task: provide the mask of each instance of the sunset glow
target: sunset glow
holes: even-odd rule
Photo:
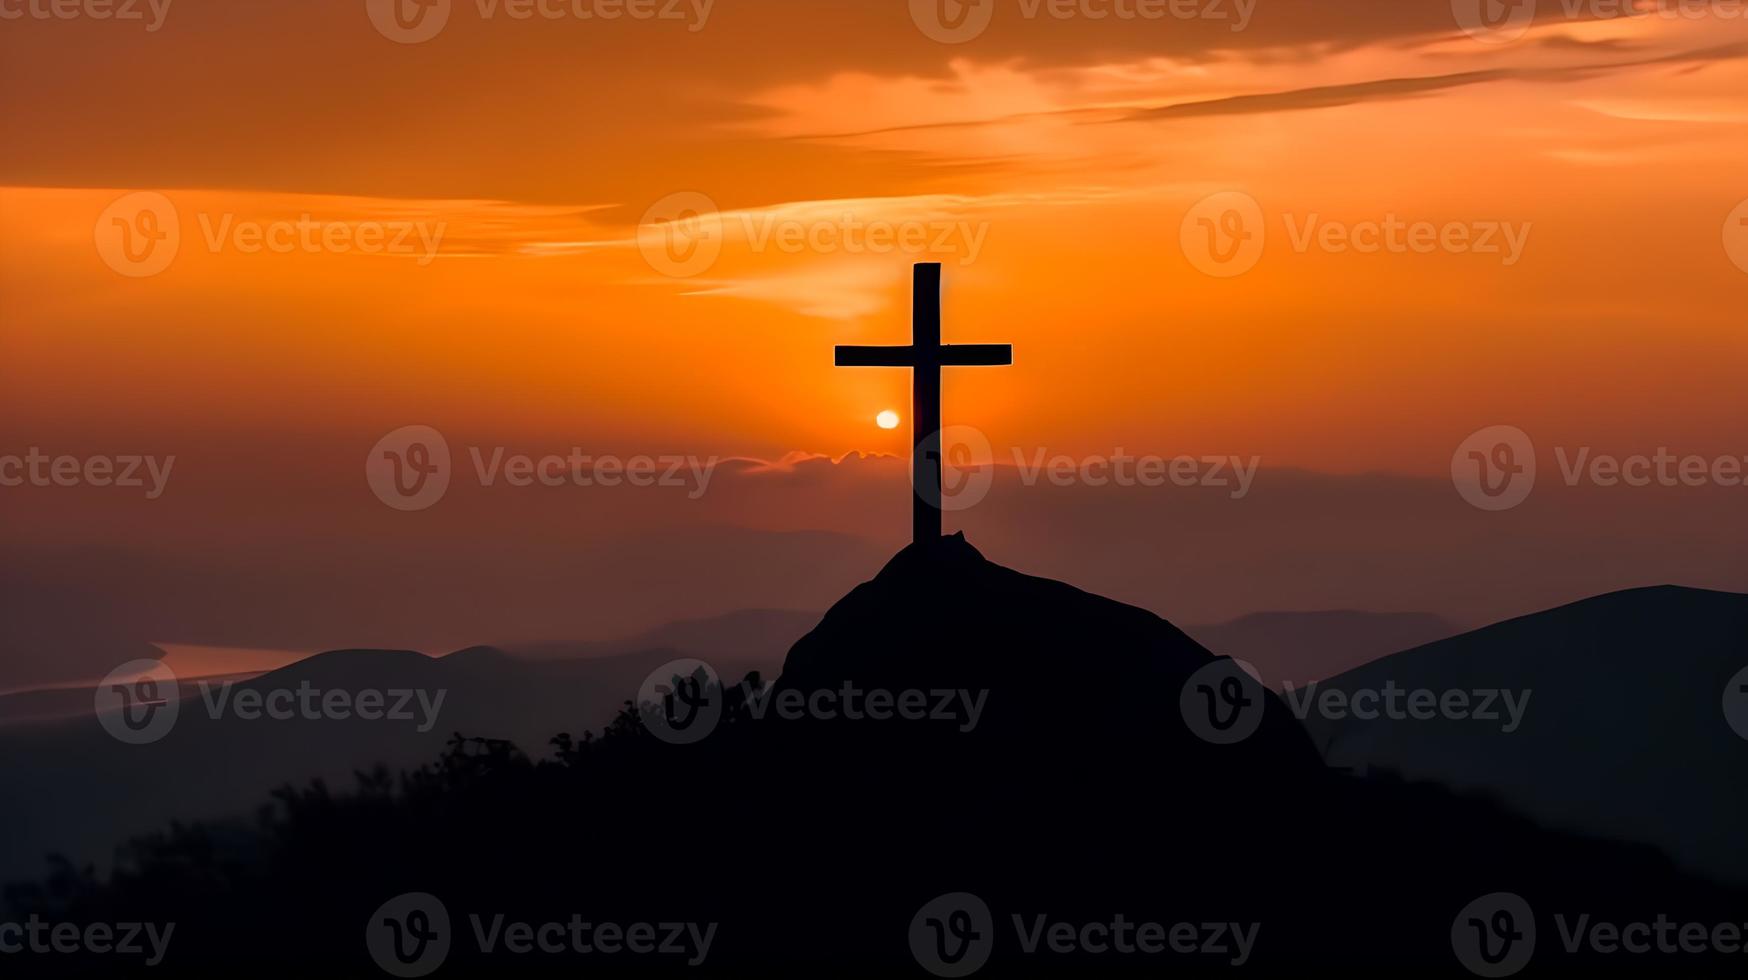
[[[7,142],[0,236],[8,308],[6,381],[20,404],[7,423],[75,440],[114,423],[199,417],[224,430],[378,429],[394,414],[553,438],[668,440],[759,456],[869,448],[849,406],[905,390],[896,373],[834,378],[819,353],[835,342],[881,342],[902,335],[908,262],[939,258],[949,265],[948,340],[1000,328],[1023,349],[1048,350],[999,382],[974,372],[950,380],[949,398],[977,400],[993,438],[1077,450],[1123,445],[1258,451],[1283,464],[1341,471],[1438,472],[1451,433],[1498,412],[1566,438],[1641,445],[1652,428],[1687,446],[1748,441],[1748,417],[1737,411],[1744,277],[1718,241],[1743,196],[1745,25],[1739,20],[1546,21],[1511,46],[1479,44],[1442,23],[1332,48],[1338,28],[1261,8],[1243,34],[1179,23],[1108,45],[1091,25],[999,21],[974,45],[942,48],[919,36],[900,3],[837,12],[832,28],[892,44],[813,44],[836,61],[746,59],[746,39],[785,26],[768,11],[727,12],[695,35],[647,24],[539,32],[459,19],[427,46],[389,45],[354,11],[237,7],[221,40],[189,13],[136,46],[113,25],[20,21],[4,37],[9,125],[40,138]],[[1529,229],[1520,255],[1299,250],[1310,223],[1389,221],[1447,223],[1511,222]],[[118,277],[92,250],[93,222],[114,199],[134,189],[164,190],[182,216],[181,252],[161,275]],[[1204,276],[1178,249],[1180,223],[1200,199],[1234,190],[1260,201],[1268,226],[1261,262],[1237,281]],[[669,280],[639,253],[637,223],[651,205],[684,190],[721,208],[720,256],[695,276]],[[408,222],[399,254],[249,247],[250,225],[305,217],[328,222]],[[552,91],[614,90],[612,100],[525,98],[480,106],[463,96],[480,70],[514,72],[537,63]],[[79,87],[27,94],[22,80],[71,64],[99,79],[152,78],[151,105],[137,114]],[[304,138],[305,101],[263,81],[289,73],[354,106],[354,121]],[[312,74],[246,39],[316,32],[332,38],[333,64]],[[1567,382],[1577,364],[1609,398],[1574,398]],[[694,85],[734,59],[739,90]],[[314,405],[294,395],[308,384],[355,394]],[[128,151],[94,158],[73,148],[100,138]],[[128,357],[92,363],[89,344],[120,345]],[[217,128],[191,120],[240,114],[259,124]],[[404,126],[362,124],[391,103]],[[1074,394],[1047,401],[1015,397],[1025,389]],[[751,398],[749,385],[781,388],[782,399]],[[688,57],[640,57],[681,42]],[[687,379],[657,403],[641,393]],[[897,228],[887,247],[866,226]]]
[[[1044,453],[1259,458],[1267,470],[1448,482],[1453,448],[1480,428],[1510,422],[1541,443],[1617,453],[1741,454],[1748,438],[1742,395],[1748,289],[1748,20],[1718,16],[1569,17],[1551,5],[1513,37],[1467,34],[1446,0],[1254,3],[1247,21],[1060,18],[1005,3],[976,37],[942,44],[904,2],[710,4],[679,4],[686,20],[527,20],[459,1],[429,38],[367,16],[359,3],[175,5],[155,31],[126,21],[23,16],[0,29],[0,115],[15,138],[0,144],[1,439],[11,451],[175,453],[177,491],[142,515],[119,495],[17,492],[0,524],[11,546],[119,548],[229,567],[226,546],[298,556],[318,540],[348,540],[370,556],[395,554],[367,488],[358,461],[385,434],[416,423],[446,434],[461,464],[498,446],[530,455],[683,454],[744,463],[768,492],[679,498],[687,522],[788,532],[828,527],[836,512],[808,502],[805,460],[830,460],[845,482],[878,469],[841,464],[909,454],[906,422],[875,413],[909,403],[909,371],[835,371],[833,346],[906,343],[913,263],[942,263],[944,342],[1011,341],[1013,368],[945,372],[945,419],[974,426],[1006,468]],[[578,540],[625,529],[615,504],[552,495],[491,503],[438,552],[514,533],[555,541],[544,507]],[[154,633],[165,642],[300,649],[315,639]],[[660,617],[650,608],[602,602],[629,629]],[[1344,541],[1392,539],[1369,528],[1341,530]],[[325,558],[295,572],[324,582]]]

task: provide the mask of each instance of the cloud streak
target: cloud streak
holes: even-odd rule
[[[1741,58],[1748,53],[1748,44],[1736,44],[1680,52],[1656,57],[1589,65],[1531,68],[1501,68],[1422,77],[1393,78],[1159,106],[1127,114],[1121,121],[1143,121],[1332,108],[1366,102],[1407,99],[1456,88],[1501,81],[1557,82],[1578,80],[1609,72],[1668,65],[1696,65]]]

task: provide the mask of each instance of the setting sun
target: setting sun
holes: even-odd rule
[[[876,418],[877,424],[880,428],[889,430],[897,428],[900,424],[901,419],[897,412],[890,410],[886,410],[879,413]]]

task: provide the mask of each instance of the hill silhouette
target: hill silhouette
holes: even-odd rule
[[[1214,662],[1211,654],[1158,615],[1049,580],[1028,576],[989,562],[959,534],[929,548],[912,545],[900,552],[873,580],[854,589],[792,648],[775,691],[817,692],[840,689],[845,683],[888,690],[987,691],[987,709],[965,741],[1001,744],[1010,756],[1021,746],[1058,755],[1107,754],[1110,744],[1147,744],[1157,751],[1170,751],[1178,765],[1255,766],[1258,777],[1310,770],[1319,764],[1310,742],[1279,701],[1255,691],[1268,707],[1259,733],[1232,746],[1216,747],[1188,730],[1178,709],[1179,694],[1192,674]],[[1099,705],[1090,717],[1073,706]],[[1080,756],[1073,765],[1084,768],[1091,760]]]
[[[1718,707],[1730,678],[1748,666],[1748,595],[1665,586],[1612,593],[1492,626],[1395,655],[1333,678],[1320,686],[1350,693],[1394,683],[1401,688],[1515,691],[1528,702],[1517,727],[1450,718],[1307,719],[1333,765],[1381,767],[1460,788],[1486,792],[1548,824],[1604,836],[1649,842],[1675,856],[1693,871],[1748,884],[1748,851],[1741,834],[1748,821],[1748,741],[1733,732]]]
[[[792,650],[779,682],[715,680],[707,668],[660,677],[599,736],[557,736],[539,762],[509,743],[455,737],[440,761],[397,779],[382,771],[339,793],[321,784],[283,791],[255,829],[182,827],[135,842],[117,873],[101,878],[70,868],[8,896],[15,909],[65,920],[175,921],[183,938],[164,962],[178,977],[375,972],[366,937],[388,920],[409,930],[433,922],[392,913],[397,896],[432,895],[450,920],[440,976],[641,974],[809,976],[962,975],[985,959],[979,975],[1293,975],[1324,968],[1359,976],[1468,975],[1453,948],[1465,907],[1494,892],[1519,894],[1542,919],[1532,969],[1549,972],[1621,967],[1621,960],[1561,949],[1550,916],[1583,914],[1600,921],[1738,922],[1745,895],[1683,874],[1656,850],[1544,830],[1488,801],[1378,774],[1362,778],[1326,769],[1282,701],[1151,613],[989,563],[961,538],[906,550],[834,607]],[[690,923],[711,928],[710,952],[693,967],[685,956],[486,952],[473,922]],[[1120,921],[1195,936],[1179,952],[1096,950],[1083,927]],[[1739,956],[1679,956],[1632,961],[1689,975],[1739,973]],[[1199,712],[1242,704],[1253,731],[1208,726]]]

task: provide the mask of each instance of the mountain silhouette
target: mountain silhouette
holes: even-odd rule
[[[416,767],[435,758],[455,731],[539,746],[558,732],[579,732],[605,726],[653,669],[682,655],[675,650],[649,649],[585,659],[522,660],[491,647],[474,647],[438,658],[407,650],[341,650],[322,653],[256,677],[182,678],[180,711],[174,727],[161,741],[146,745],[123,745],[101,729],[91,715],[93,692],[88,687],[58,694],[55,707],[81,706],[79,715],[9,726],[0,740],[0,781],[33,806],[0,808],[0,881],[35,875],[50,851],[105,865],[113,845],[144,826],[171,820],[211,820],[250,812],[275,787],[318,779],[333,785],[347,785],[355,773],[382,764],[393,770]],[[413,717],[387,721],[332,717],[242,720],[234,709],[238,692],[295,691],[306,684],[316,691],[415,691],[441,703],[431,718],[416,696],[401,706]],[[217,718],[211,717],[209,704],[223,697],[225,706]],[[776,655],[742,669],[756,669],[780,662]],[[70,766],[83,774],[76,782],[65,779]],[[727,667],[739,661],[730,657],[713,660]]]
[[[754,608],[733,611],[713,616],[675,621],[618,640],[563,641],[499,644],[499,648],[518,658],[541,660],[598,657],[654,650],[671,650],[677,654],[705,658],[712,662],[743,663],[774,671],[781,663],[784,652],[819,621],[819,612]]]
[[[1321,686],[1346,692],[1395,686],[1437,691],[1493,689],[1514,691],[1527,700],[1515,730],[1473,719],[1390,717],[1332,720],[1313,714],[1307,720],[1333,765],[1381,767],[1466,790],[1484,791],[1544,823],[1602,836],[1653,843],[1696,872],[1748,883],[1748,847],[1743,846],[1742,829],[1748,822],[1748,741],[1731,730],[1720,706],[1731,678],[1748,666],[1748,595],[1664,586],[1613,593],[1512,620],[1388,657],[1331,679]]]
[[[1284,701],[1150,612],[989,563],[960,536],[905,550],[836,604],[792,649],[775,685],[684,667],[648,678],[637,701],[597,736],[557,739],[535,758],[504,741],[454,738],[440,760],[400,779],[369,773],[350,791],[312,785],[280,793],[258,828],[183,826],[135,840],[111,877],[63,867],[47,880],[7,892],[13,909],[66,921],[175,921],[188,938],[164,962],[178,977],[374,971],[364,936],[399,895],[434,895],[452,922],[442,976],[566,975],[923,976],[976,947],[982,975],[1295,975],[1321,968],[1356,976],[1469,976],[1454,946],[1470,904],[1499,892],[1519,896],[1541,916],[1582,914],[1603,922],[1737,922],[1745,893],[1686,874],[1655,848],[1545,829],[1487,799],[1379,773],[1360,775],[1327,768]],[[704,963],[600,951],[584,960],[483,950],[469,916],[528,922],[692,922],[716,929]],[[1116,954],[1070,943],[1027,946],[1028,930],[1114,922],[1195,933],[1182,950]],[[1564,952],[1547,917],[1532,967],[1548,973],[1622,966],[1588,949]],[[1633,963],[1686,975],[1739,975],[1739,955],[1636,959]]]

